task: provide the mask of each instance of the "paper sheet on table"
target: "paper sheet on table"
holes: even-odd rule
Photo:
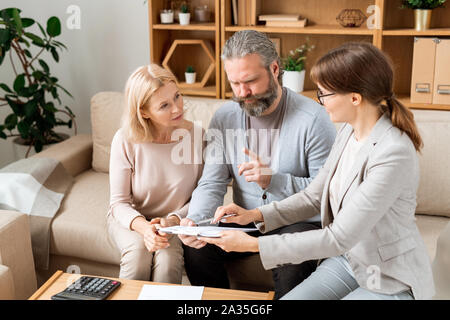
[[[178,234],[194,236],[213,237],[220,237],[220,233],[224,231],[231,230],[247,232],[256,231],[259,229],[255,228],[234,228],[228,227],[206,226],[171,226],[173,227],[160,228],[159,231],[172,234]]]
[[[138,300],[201,300],[204,289],[204,287],[198,286],[190,286],[168,285],[144,285],[142,288],[138,298]]]

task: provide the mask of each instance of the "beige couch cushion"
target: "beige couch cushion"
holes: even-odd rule
[[[120,254],[113,242],[109,239],[106,224],[106,216],[109,205],[109,183],[108,174],[96,172],[91,169],[77,176],[71,190],[69,190],[61,205],[60,209],[52,223],[52,229],[50,248],[51,254],[72,256],[104,263],[119,264],[120,260]]]
[[[91,116],[92,132],[93,148],[92,167],[95,171],[100,172],[109,173],[110,146],[113,138],[116,132],[120,127],[121,123],[121,119],[125,105],[124,96],[122,92],[100,92],[92,97],[91,102]],[[215,111],[228,100],[223,100],[207,98],[186,97],[183,97],[185,106],[185,118],[191,121],[200,121],[202,126],[206,129]]]
[[[206,98],[188,97],[184,97],[185,111],[185,119],[198,122],[205,130],[209,127],[209,124],[216,110],[220,108],[223,104],[227,102],[228,100]]]
[[[435,258],[436,254],[436,250],[437,240],[442,231],[450,221],[450,219],[446,217],[426,215],[416,214],[416,223],[419,229],[421,235],[427,248],[428,253],[431,260]]]
[[[124,106],[124,95],[119,92],[100,92],[92,97],[91,102],[91,120],[92,132],[93,148],[92,167],[95,171],[102,172],[109,172],[109,168],[110,146],[115,133],[119,128]]]
[[[417,197],[417,207],[416,212],[421,214],[440,215],[450,217],[450,141],[449,137],[450,129],[450,112],[446,111],[418,110],[413,110],[418,127],[424,142],[424,149],[419,157],[420,165],[420,182]]]
[[[434,299],[444,299],[449,300],[450,298],[450,237],[450,223],[447,223],[444,229],[441,233],[437,241],[436,258],[433,262],[433,273],[436,289],[436,294]]]

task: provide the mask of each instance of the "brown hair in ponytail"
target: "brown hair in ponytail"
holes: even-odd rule
[[[330,91],[342,94],[353,93],[357,93],[374,105],[381,106],[382,110],[389,113],[393,125],[407,134],[412,141],[416,150],[420,152],[423,145],[422,139],[415,123],[413,113],[400,102],[395,96],[393,92],[393,82],[394,74],[391,59],[379,49],[369,43],[363,42],[350,42],[330,51],[316,62],[311,71],[311,80]],[[387,105],[382,105],[382,101],[386,101]]]

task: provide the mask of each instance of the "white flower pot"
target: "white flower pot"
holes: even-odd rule
[[[305,70],[304,70],[300,72],[296,71],[284,71],[283,76],[283,86],[288,88],[297,93],[303,92],[304,86],[305,74]]]
[[[194,73],[187,73],[186,71],[185,75],[186,83],[189,84],[194,84],[196,79],[196,75],[195,71]]]
[[[189,25],[190,21],[190,13],[179,13],[179,19],[180,25]]]
[[[174,22],[174,13],[172,12],[162,12],[160,15],[161,23],[164,24],[170,24]]]

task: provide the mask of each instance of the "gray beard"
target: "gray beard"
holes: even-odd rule
[[[254,117],[260,117],[266,110],[270,108],[270,107],[277,98],[277,86],[271,74],[269,74],[270,80],[269,84],[269,88],[263,94],[250,96],[242,98],[237,97],[233,95],[232,100],[240,104],[240,108],[244,110],[247,115]],[[252,103],[245,103],[245,100],[251,100],[252,98],[256,101]]]

